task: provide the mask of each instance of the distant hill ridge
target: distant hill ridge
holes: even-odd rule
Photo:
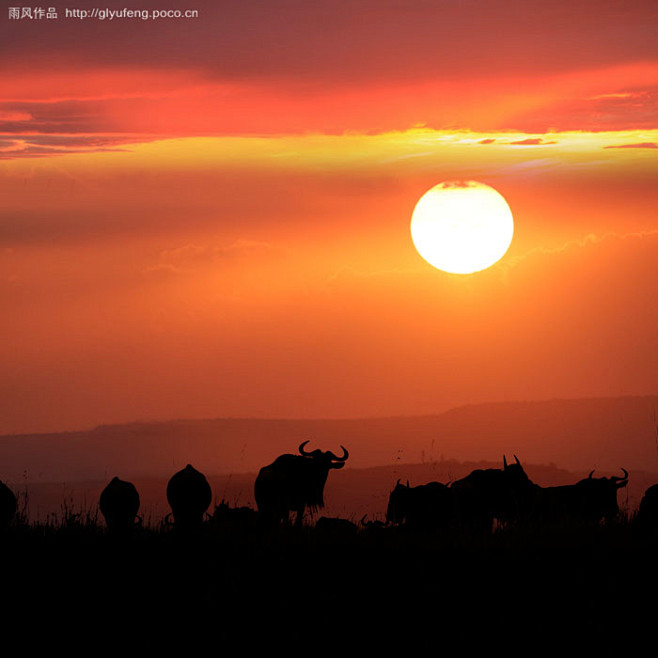
[[[310,446],[337,451],[342,444],[350,451],[348,467],[363,468],[410,463],[429,463],[451,459],[464,461],[501,460],[504,453],[510,460],[515,453],[524,462],[555,464],[573,470],[617,471],[621,468],[658,471],[656,420],[658,397],[650,396],[490,403],[466,405],[435,415],[381,418],[309,420],[281,419],[240,419],[230,418],[131,423],[120,425],[105,425],[85,431],[0,436],[0,480],[60,481],[101,480],[119,473],[121,477],[164,477],[190,462],[208,474],[253,473],[283,452],[295,452],[302,441],[311,439]]]

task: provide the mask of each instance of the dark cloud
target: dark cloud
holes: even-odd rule
[[[608,93],[585,97],[573,97],[555,104],[550,104],[543,108],[536,109],[515,122],[517,128],[529,132],[584,130],[589,131],[628,129],[655,129],[658,112],[658,86],[634,87],[626,87],[622,86]]]
[[[25,102],[8,102],[0,103],[0,133],[16,134],[30,132],[47,133],[85,133],[97,131],[106,132],[111,132],[113,127],[104,117],[103,101],[97,100],[73,100],[57,102],[43,102],[39,101]],[[22,120],[15,119],[18,115],[30,117]]]
[[[443,189],[462,188],[478,187],[480,185],[474,181],[462,181],[456,180],[454,181],[448,181],[440,183],[440,184],[436,186]]]
[[[528,138],[521,140],[508,143],[511,145],[530,146],[545,145],[556,144],[556,141],[546,141],[542,138]]]
[[[155,139],[142,136],[138,137],[133,135],[110,135],[106,136],[84,135],[22,135],[0,134],[0,159],[13,159],[25,157],[45,157],[76,153],[120,151],[125,151],[128,144],[134,144],[137,140],[141,143]]]
[[[171,20],[104,20],[8,21],[0,51],[7,64],[0,101],[0,131],[9,134],[107,133],[156,131],[170,135],[318,131],[322,132],[403,130],[419,122],[438,129],[455,126],[485,130],[507,128],[526,133],[542,133],[549,130],[598,130],[655,126],[656,96],[621,90],[580,99],[577,90],[526,112],[505,107],[511,119],[469,117],[449,103],[441,110],[431,97],[426,105],[413,96],[426,85],[485,83],[521,78],[541,81],[548,75],[597,71],[604,67],[656,62],[654,25],[658,24],[658,2],[643,0],[632,3],[584,0],[575,7],[558,0],[529,4],[518,1],[445,0],[439,3],[420,0],[334,0],[320,3],[307,0],[196,0],[199,18]],[[384,92],[402,82],[409,87],[394,104],[395,120],[381,110],[383,103],[357,97],[362,89]],[[273,90],[282,103],[269,114],[260,111],[268,94],[250,96],[245,90]],[[297,107],[306,108],[307,125],[289,117]],[[161,0],[144,0],[143,9],[162,9]],[[123,0],[107,0],[109,9],[123,9]],[[324,103],[319,111],[308,102],[317,96]],[[490,96],[502,97],[511,92],[509,87]],[[347,103],[332,93],[347,93]],[[158,82],[140,84],[154,77]]]
[[[31,114],[27,112],[7,110],[0,110],[0,122],[23,122],[31,120],[33,118]]]
[[[658,149],[658,144],[651,142],[644,142],[642,143],[634,143],[618,145],[612,145],[603,147],[606,149],[619,148],[649,149]]]
[[[468,74],[483,77],[502,71],[509,74],[568,71],[576,65],[582,69],[656,58],[655,26],[658,22],[658,4],[653,0],[621,3],[616,0],[583,0],[579,3],[502,1],[448,0],[432,3],[421,0],[334,0],[325,3],[306,0],[195,0],[200,17],[192,19],[146,20],[84,20],[61,17],[50,21],[11,21],[6,27],[0,54],[17,67],[38,65],[44,73],[68,65],[83,68],[114,67],[200,70],[220,79],[297,79],[316,86],[335,81],[421,79],[437,71],[456,80]],[[162,9],[161,0],[145,0],[139,4],[142,9]],[[105,7],[122,9],[124,0],[106,0]]]
[[[492,138],[488,138],[486,139],[481,140],[477,143],[486,145],[487,144],[492,144],[496,142],[496,139]]]

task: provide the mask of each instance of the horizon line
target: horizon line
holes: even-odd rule
[[[494,400],[479,402],[468,402],[446,407],[441,411],[423,413],[397,414],[391,414],[380,416],[299,417],[287,416],[231,416],[177,417],[166,419],[139,419],[124,421],[101,423],[86,428],[0,433],[0,439],[33,436],[40,436],[70,434],[84,434],[106,429],[142,425],[160,425],[178,423],[192,423],[226,421],[277,422],[325,422],[330,423],[341,422],[378,421],[396,419],[415,419],[441,416],[456,410],[472,407],[498,405],[543,404],[561,402],[595,401],[658,398],[657,393],[571,397],[557,397],[534,399]]]

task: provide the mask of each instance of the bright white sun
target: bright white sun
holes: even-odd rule
[[[514,227],[512,213],[503,196],[490,186],[474,181],[451,181],[438,184],[425,193],[416,204],[411,221],[411,233],[413,242],[420,255],[434,267],[450,273],[467,274],[486,269],[502,258],[512,241]]]

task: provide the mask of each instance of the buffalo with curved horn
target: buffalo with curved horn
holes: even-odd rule
[[[543,487],[535,485],[532,494],[532,503],[528,511],[529,519],[541,523],[596,523],[613,520],[619,513],[617,490],[627,486],[629,473],[622,467],[623,476],[617,476],[593,478],[594,470],[589,473],[588,477],[573,484],[551,487]]]
[[[517,521],[527,506],[534,485],[525,472],[517,456],[513,455],[516,463],[508,464],[505,455],[503,459],[503,469],[476,469],[462,479],[452,482],[449,489],[453,492],[457,519],[460,526],[464,529],[487,533],[491,532],[494,520],[504,523]]]
[[[119,533],[126,533],[134,528],[140,505],[140,498],[137,490],[134,485],[130,482],[114,477],[108,484],[101,493],[99,501],[100,510],[104,517],[109,531]]]
[[[387,527],[388,521],[372,520],[367,519],[368,514],[364,514],[360,521],[361,528],[371,531],[376,532]]]
[[[211,488],[205,476],[189,464],[185,468],[173,475],[169,480],[166,491],[167,500],[171,508],[175,526],[183,530],[199,528],[203,522],[204,515],[210,505],[212,498]]]
[[[313,512],[324,505],[323,491],[330,470],[343,468],[349,456],[347,449],[342,445],[343,455],[338,456],[329,451],[324,452],[318,449],[311,451],[305,450],[308,440],[299,445],[299,455],[289,454],[281,455],[271,464],[260,469],[254,485],[255,498],[260,515],[266,522],[275,523],[288,521],[290,511],[296,513],[295,525],[301,526],[304,512],[307,507]]]

